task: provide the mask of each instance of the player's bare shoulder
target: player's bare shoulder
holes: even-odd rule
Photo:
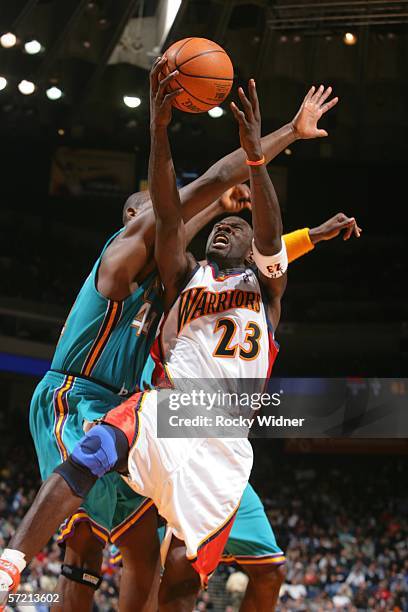
[[[130,220],[107,247],[102,256],[97,278],[97,288],[100,293],[109,299],[122,300],[129,296],[134,289],[136,283],[140,284],[153,270],[155,266],[154,259],[154,219],[152,210],[148,208],[140,212],[135,218]]]

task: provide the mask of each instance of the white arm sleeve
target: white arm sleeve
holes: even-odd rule
[[[282,238],[282,247],[280,252],[274,255],[267,256],[260,254],[255,245],[255,241],[253,239],[252,244],[253,254],[254,260],[259,270],[268,278],[278,278],[284,275],[287,270],[288,264],[288,260],[285,242]]]

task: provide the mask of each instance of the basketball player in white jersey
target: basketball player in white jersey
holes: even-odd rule
[[[239,124],[241,145],[245,151],[250,172],[254,230],[241,218],[229,217],[215,225],[207,245],[207,264],[201,267],[186,251],[184,226],[167,133],[167,126],[171,118],[171,100],[165,89],[157,82],[152,82],[152,144],[149,171],[149,187],[156,216],[156,259],[164,289],[164,299],[168,313],[161,325],[161,362],[157,362],[157,372],[166,371],[177,387],[177,379],[207,377],[265,380],[269,375],[277,350],[268,327],[268,319],[275,330],[280,318],[280,300],[286,285],[287,256],[282,237],[282,224],[277,197],[265,167],[260,141],[260,115],[254,80],[249,83],[249,99],[239,90],[243,111],[231,104],[232,111]],[[170,535],[185,543],[188,557],[204,585],[218,564],[252,466],[252,450],[247,438],[218,438],[176,439],[157,438],[157,391],[136,394],[125,403],[114,409],[81,440],[69,457],[44,484],[0,561],[2,580],[11,590],[18,585],[20,573],[31,559],[46,543],[63,519],[77,508],[97,479],[113,469],[127,475],[127,482],[138,492],[152,499],[167,522]],[[259,270],[256,274],[248,264],[252,255]]]

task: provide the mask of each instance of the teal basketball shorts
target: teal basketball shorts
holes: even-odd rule
[[[83,424],[84,420],[92,421],[101,417],[124,400],[112,391],[91,381],[72,375],[49,371],[40,382],[34,392],[30,408],[30,428],[36,449],[42,480],[46,479],[60,463],[64,461],[72,451],[77,442],[84,436]],[[71,535],[79,522],[87,521],[96,537],[105,543],[109,540],[116,543],[133,526],[137,523],[147,510],[153,506],[152,502],[133,491],[117,473],[111,473],[98,480],[95,484],[77,512],[66,520],[60,530],[59,541],[63,541]]]
[[[261,500],[252,487],[249,482],[245,490],[222,557],[222,563],[237,563],[241,565],[270,564],[277,566],[284,564],[286,560],[283,552],[277,544],[275,536]]]

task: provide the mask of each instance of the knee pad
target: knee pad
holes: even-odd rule
[[[68,579],[73,581],[90,587],[97,591],[102,581],[102,577],[86,569],[67,564],[63,564],[61,568],[61,575]]]
[[[67,460],[53,471],[63,477],[75,495],[82,498],[86,497],[98,478],[115,469],[126,468],[128,452],[128,445],[126,435],[115,427],[102,424],[96,426],[80,440]]]
[[[128,444],[125,434],[117,428],[104,424],[99,424],[90,430],[80,441],[75,447],[70,457],[78,465],[89,470],[93,476],[99,478],[118,467],[126,462],[128,453]]]

